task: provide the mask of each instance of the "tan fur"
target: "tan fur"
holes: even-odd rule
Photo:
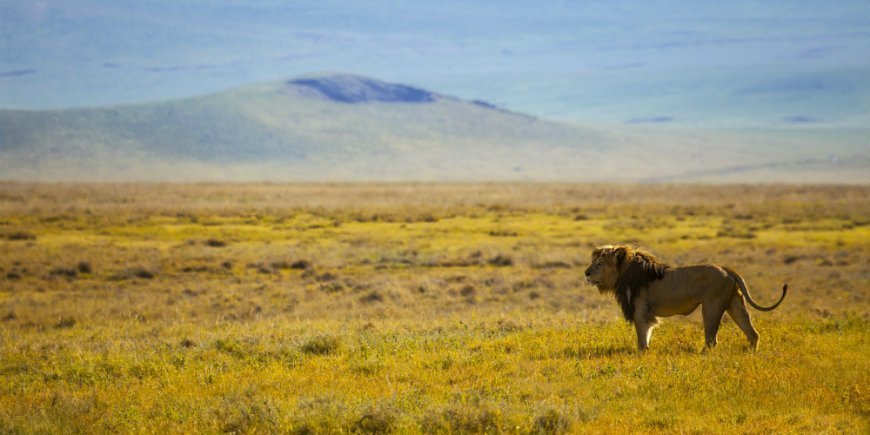
[[[598,287],[600,293],[613,293],[621,307],[625,318],[636,326],[638,349],[647,350],[651,331],[659,317],[691,314],[698,306],[702,307],[707,347],[715,347],[717,332],[723,315],[726,311],[745,334],[752,349],[757,349],[759,335],[753,326],[744,300],[758,310],[769,311],[776,308],[783,300],[787,292],[787,285],[784,284],[781,299],[771,307],[762,307],[754,302],[742,277],[733,270],[724,266],[708,264],[680,267],[671,267],[661,262],[651,254],[628,246],[616,245],[607,245],[596,248],[592,253],[592,263],[586,270],[587,281]]]

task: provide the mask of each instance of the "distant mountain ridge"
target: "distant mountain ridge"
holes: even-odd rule
[[[308,78],[293,79],[286,83],[290,86],[297,86],[310,89],[312,94],[321,96],[335,102],[351,104],[373,102],[422,103],[435,102],[435,95],[427,91],[404,85],[388,83],[359,76],[345,74]]]
[[[31,180],[135,181],[497,181],[501,180],[580,181],[708,180],[713,181],[799,181],[812,173],[823,181],[866,180],[867,150],[861,146],[862,131],[845,134],[832,143],[826,133],[817,129],[816,137],[803,131],[777,138],[709,135],[700,142],[696,134],[667,134],[655,131],[584,128],[551,122],[507,111],[483,101],[468,101],[403,84],[396,84],[350,74],[328,74],[257,84],[195,98],[100,108],[33,111],[0,109],[0,179]]]

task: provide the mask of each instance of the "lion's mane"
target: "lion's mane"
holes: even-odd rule
[[[618,277],[615,292],[615,297],[621,309],[624,318],[628,321],[633,323],[634,305],[633,300],[642,288],[646,287],[650,282],[661,279],[670,266],[662,262],[650,253],[628,247],[619,247],[625,249],[625,255],[617,266],[618,270],[622,270]]]

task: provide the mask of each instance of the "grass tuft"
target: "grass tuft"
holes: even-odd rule
[[[272,401],[250,390],[243,393],[233,393],[224,397],[218,407],[214,411],[221,432],[234,434],[264,432],[275,432],[279,426],[280,414]]]
[[[109,277],[110,280],[117,281],[127,280],[135,278],[146,279],[150,280],[155,278],[155,273],[147,269],[139,267],[135,267],[133,268],[129,268],[118,271]]]
[[[381,292],[373,291],[360,298],[360,302],[366,303],[383,302],[385,299]]]
[[[298,260],[292,263],[288,266],[292,269],[301,270],[307,270],[311,268],[312,266],[311,262],[310,262],[306,260]]]
[[[513,266],[514,262],[512,258],[508,256],[499,254],[488,261],[489,264],[494,266],[505,267]]]
[[[79,261],[76,267],[77,272],[83,274],[90,274],[94,271],[90,263],[86,261]]]
[[[396,429],[396,420],[395,411],[388,407],[382,406],[367,409],[351,426],[351,432],[362,434],[388,434],[393,433]]]
[[[64,267],[54,267],[49,272],[49,276],[54,277],[65,277],[71,279],[76,278],[78,273],[77,269]]]
[[[548,409],[537,416],[534,421],[533,428],[534,433],[541,434],[558,434],[567,432],[571,423],[568,418],[556,409]]]
[[[486,406],[454,405],[444,408],[431,410],[422,420],[420,426],[425,433],[499,433],[505,430],[500,413]]]
[[[304,353],[312,355],[328,355],[337,353],[341,345],[341,340],[336,337],[328,335],[321,335],[310,338],[302,344],[300,350]]]
[[[19,231],[15,232],[9,233],[4,236],[4,238],[10,241],[33,241],[37,239],[36,235],[32,233],[24,231]]]

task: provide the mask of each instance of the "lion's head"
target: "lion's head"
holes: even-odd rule
[[[615,290],[620,273],[626,259],[630,254],[631,248],[625,246],[605,245],[593,250],[591,257],[591,264],[585,271],[586,278],[588,282],[596,286],[600,292],[613,291]]]
[[[615,296],[627,320],[631,320],[631,314],[633,310],[632,299],[632,291],[636,295],[639,290],[645,287],[652,281],[663,278],[665,271],[671,267],[661,262],[653,254],[623,245],[606,245],[593,249],[592,262],[585,272],[587,281],[596,286],[601,293],[612,292]]]

